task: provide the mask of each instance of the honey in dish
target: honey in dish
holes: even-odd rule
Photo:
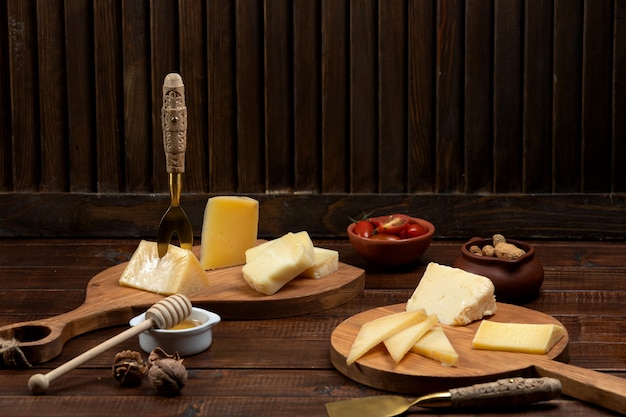
[[[169,330],[180,330],[187,329],[199,326],[202,322],[198,320],[194,319],[187,318],[173,327],[169,328]]]

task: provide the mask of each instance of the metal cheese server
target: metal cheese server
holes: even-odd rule
[[[185,95],[182,77],[176,73],[170,73],[165,77],[163,87],[163,103],[161,111],[161,118],[163,134],[163,141],[166,159],[166,169],[169,176],[170,206],[162,218],[159,227],[157,237],[157,245],[159,257],[162,258],[167,253],[168,247],[174,233],[176,233],[182,248],[191,250],[193,245],[193,231],[190,221],[180,205],[180,198],[182,187],[182,177],[185,170],[185,159],[187,128],[187,109],[185,105]]]
[[[429,408],[440,408],[444,407],[459,408],[475,408],[505,406],[510,407],[551,400],[559,396],[561,392],[561,384],[558,379],[546,377],[540,378],[524,378],[519,377],[499,380],[495,382],[477,384],[467,387],[450,389],[446,392],[441,392],[425,395],[415,399],[408,399],[399,395],[386,395],[366,397],[327,403],[326,408],[329,417],[390,417],[400,415],[414,405]]]

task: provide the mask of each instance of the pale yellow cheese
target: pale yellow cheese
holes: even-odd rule
[[[538,354],[545,354],[566,334],[565,330],[561,325],[553,324],[500,323],[487,320],[483,320],[478,329],[472,342],[472,348],[501,351],[520,352]]]
[[[346,360],[347,366],[353,363],[374,347],[396,333],[427,318],[426,313],[422,308],[414,311],[402,312],[396,313],[367,322],[362,325],[355,339],[347,356]]]
[[[339,267],[339,255],[337,251],[329,249],[317,247],[314,247],[315,259],[314,265],[301,273],[300,276],[305,278],[318,279],[331,274],[337,271]]]
[[[437,326],[426,332],[416,343],[411,349],[411,351],[431,359],[439,361],[445,366],[456,366],[459,360],[459,356],[447,337],[442,328]]]
[[[437,264],[432,262],[428,264],[424,274],[410,299],[407,301],[406,309],[410,310],[418,308],[424,308],[428,314],[437,314],[441,323],[449,325],[464,325],[495,313],[496,305],[493,283],[486,277],[467,272],[461,269]]]
[[[276,239],[262,251],[243,266],[242,271],[245,281],[255,290],[267,295],[274,294],[285,285],[304,271],[314,265],[314,248],[312,243],[309,239],[309,244],[303,244],[302,240],[297,237],[292,233],[288,233]]]
[[[202,228],[200,263],[205,270],[244,264],[246,260],[245,255],[246,250],[255,246],[258,232],[259,206],[258,201],[248,197],[240,196],[216,196],[208,199],[205,209]]]
[[[339,255],[337,251],[318,247],[314,247],[315,260],[314,265],[301,273],[299,276],[305,278],[318,279],[337,271],[339,267]],[[245,252],[246,262],[250,262],[253,258],[257,256],[273,242],[270,240],[249,249]],[[294,233],[294,234],[303,244],[307,246],[312,244],[309,234],[305,231]]]
[[[196,256],[189,250],[173,245],[169,245],[166,255],[160,259],[158,255],[157,243],[142,240],[139,244],[121,275],[119,281],[120,285],[139,289],[165,295],[178,294],[190,295],[209,286],[209,280],[205,271],[200,264]]]
[[[405,355],[425,333],[433,327],[438,321],[437,316],[433,314],[428,316],[426,319],[403,330],[395,334],[384,340],[384,343],[387,349],[395,363],[399,363]]]

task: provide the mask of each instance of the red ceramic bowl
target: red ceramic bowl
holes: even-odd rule
[[[359,255],[368,261],[374,264],[384,266],[399,266],[409,264],[418,260],[426,251],[430,246],[435,229],[433,224],[423,219],[411,217],[411,221],[419,224],[427,230],[425,234],[413,238],[390,241],[364,238],[359,236],[354,233],[355,223],[351,223],[347,228],[347,232],[351,245]]]

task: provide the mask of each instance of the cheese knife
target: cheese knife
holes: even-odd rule
[[[374,396],[331,402],[326,404],[326,409],[329,417],[391,417],[399,415],[415,405],[427,408],[478,408],[504,406],[517,406],[554,399],[561,394],[561,382],[557,379],[548,377],[536,378],[525,378],[518,377],[498,380],[494,382],[478,384],[466,387],[449,389],[449,391],[429,394],[413,399],[408,399],[399,395],[388,395]]]

